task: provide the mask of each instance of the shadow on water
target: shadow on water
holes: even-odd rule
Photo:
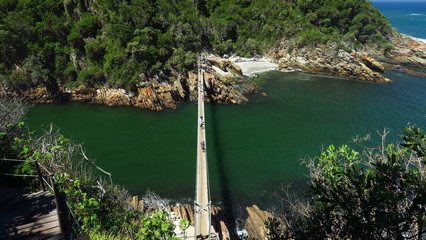
[[[230,230],[235,234],[236,228],[236,219],[234,213],[234,209],[228,184],[228,177],[226,173],[223,159],[221,143],[218,129],[217,109],[217,105],[213,103],[210,103],[210,115],[211,119],[212,139],[212,143],[214,151],[216,158],[216,163],[218,174],[218,181],[222,199],[222,203],[225,214],[227,218]]]

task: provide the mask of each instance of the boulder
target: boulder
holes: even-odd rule
[[[215,102],[222,104],[230,103],[234,104],[238,104],[244,102],[248,102],[248,100],[241,92],[236,90],[234,86],[229,82],[225,82],[217,78],[216,74],[211,74],[206,72],[205,74],[206,84],[207,89],[206,90],[207,94],[207,98]]]
[[[173,89],[175,89],[177,93],[177,95],[179,98],[179,100],[183,100],[186,99],[186,92],[184,88],[180,79],[173,81]]]
[[[314,54],[302,54],[296,51],[289,54],[281,54],[282,57],[276,59],[280,68],[295,69],[299,69],[305,72],[335,76],[362,80],[366,81],[390,83],[392,81],[386,78],[379,73],[384,71],[384,66],[365,54],[350,54],[341,50],[337,50],[334,52],[329,49],[319,52],[317,47]]]
[[[267,234],[267,230],[265,226],[265,222],[267,222],[269,218],[273,218],[274,216],[269,212],[261,210],[255,205],[254,205],[250,207],[246,207],[247,214],[247,219],[246,219],[244,227],[247,232],[250,239],[268,239]]]
[[[385,69],[383,65],[378,62],[367,55],[363,55],[362,57],[361,55],[361,59],[364,64],[373,71],[379,72],[383,73]]]
[[[149,86],[141,88],[137,88],[138,93],[137,97],[133,100],[133,105],[140,108],[144,108],[152,110],[159,111],[163,110],[163,108],[158,98],[156,93],[152,87],[153,86]]]
[[[237,76],[242,76],[242,71],[240,67],[232,61],[231,60],[218,57],[210,57],[206,60],[208,60],[210,64],[215,66],[221,69],[222,71],[229,72]]]
[[[88,102],[92,102],[94,99],[96,95],[96,89],[92,88],[89,88],[83,85],[79,85],[78,87],[74,89],[66,90],[70,95],[70,100],[73,101],[85,103]]]

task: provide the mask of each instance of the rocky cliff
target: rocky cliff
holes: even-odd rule
[[[371,55],[375,58],[383,63],[387,68],[392,69],[398,69],[407,73],[408,74],[414,75],[422,77],[426,77],[425,71],[420,72],[416,69],[421,69],[426,70],[426,43],[418,39],[405,35],[401,34],[399,38],[392,39],[392,41],[394,48],[389,49],[380,51],[372,52]],[[414,67],[416,70],[413,70]]]
[[[352,49],[351,53],[336,45],[335,43],[321,44],[314,47],[307,47],[295,49],[287,47],[285,42],[268,54],[278,63],[280,68],[289,69],[298,69],[302,71],[311,73],[329,75],[375,82],[380,82],[391,83],[392,81],[381,74],[387,69],[399,68],[409,74],[421,76],[426,75],[412,70],[408,70],[404,67],[426,68],[426,44],[423,42],[405,35],[400,35],[392,39],[393,47],[387,49],[367,48],[359,50]]]
[[[369,48],[365,47],[361,50],[354,49],[350,52],[333,43],[319,44],[314,47],[292,48],[288,47],[285,41],[267,55],[276,62],[281,69],[297,69],[305,72],[357,79],[366,81],[391,83],[392,81],[381,74],[387,69],[397,69],[416,76],[426,77],[426,72],[414,70],[413,68],[426,69],[426,43],[405,35],[399,35],[391,40],[393,46],[386,49]],[[0,95],[12,95],[24,97],[35,103],[51,103],[63,101],[68,101],[101,104],[112,106],[133,106],[158,111],[168,108],[176,109],[180,102],[195,101],[197,97],[197,75],[190,72],[185,75],[181,74],[176,74],[167,78],[157,76],[150,78],[142,76],[140,81],[132,91],[103,87],[92,88],[82,85],[72,88],[58,87],[55,93],[45,88],[37,88],[15,89],[8,86],[6,82],[0,81]],[[224,104],[236,104],[248,102],[247,94],[257,92],[257,87],[242,78],[242,70],[235,62],[215,56],[209,56],[204,64],[205,76],[206,101]]]
[[[197,75],[190,72],[185,76],[178,74],[169,78],[162,77],[144,78],[136,86],[133,92],[122,89],[103,87],[94,88],[82,85],[72,88],[61,88],[54,94],[62,96],[61,98],[53,98],[51,93],[45,88],[39,87],[22,90],[9,87],[4,82],[0,82],[0,96],[5,95],[11,95],[24,97],[34,103],[56,103],[62,101],[67,101],[98,104],[104,104],[110,106],[131,106],[158,111],[165,109],[176,109],[180,102],[191,101],[197,100]],[[231,61],[217,57],[212,56],[211,61],[207,60],[204,67],[205,71],[205,77],[206,101],[224,104],[236,104],[248,102],[246,95],[257,91],[257,87],[242,79],[236,79],[234,78],[242,75],[240,68]],[[214,64],[228,73],[223,75],[213,69]]]
[[[300,69],[301,71],[319,74],[329,75],[375,82],[393,82],[380,74],[384,71],[384,67],[379,63],[369,57],[367,53],[359,52],[350,53],[342,49],[337,48],[334,44],[325,44],[312,48],[306,48],[295,50],[288,49],[284,46],[278,50],[277,48],[273,55],[275,59],[278,63],[280,68],[289,69]]]

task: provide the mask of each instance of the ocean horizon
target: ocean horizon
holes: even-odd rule
[[[376,0],[372,1],[373,5],[383,14],[388,18],[394,28],[396,28],[399,32],[416,38],[426,43],[426,0],[417,1],[385,0]]]

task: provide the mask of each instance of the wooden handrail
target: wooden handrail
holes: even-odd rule
[[[37,160],[29,160],[15,159],[11,159],[4,158],[0,159],[0,161],[10,161],[14,162],[12,161],[17,162],[34,162]]]
[[[38,174],[39,179],[41,187],[43,191],[46,191],[46,189],[44,185],[43,177],[41,173],[39,165],[40,165],[38,161],[35,161],[35,164],[36,170]]]
[[[54,194],[57,211],[60,228],[65,240],[72,239],[72,233],[71,228],[70,221],[69,217],[72,216],[74,221],[79,229],[80,233],[84,233],[73,212],[69,207],[65,193],[61,192],[59,185],[56,181],[52,173],[42,164],[36,160],[9,159],[2,158],[0,161],[19,162],[34,162],[37,173],[37,175],[13,174],[7,174],[3,173],[2,175],[10,176],[27,177],[38,177],[42,190],[46,192],[46,185],[51,188]],[[42,168],[47,174],[47,176],[44,176],[41,170]]]
[[[65,193],[60,191],[59,185],[56,181],[52,175],[50,178],[52,186],[53,186],[53,191],[55,199],[59,223],[61,231],[65,240],[71,240],[72,238],[71,228],[69,218],[69,209],[66,202],[66,197]]]

